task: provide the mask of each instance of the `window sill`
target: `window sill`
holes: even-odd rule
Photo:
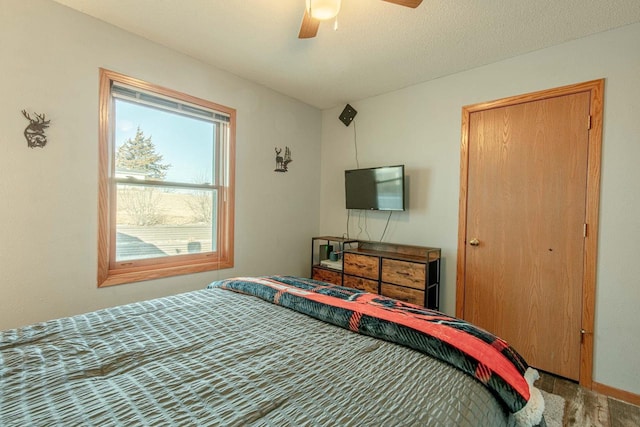
[[[127,269],[109,270],[103,275],[99,275],[98,280],[98,288],[150,280],[181,275],[232,268],[234,264],[232,259],[230,260],[220,260],[201,262],[203,261],[183,263],[176,265],[170,265],[160,266],[152,268],[148,267],[142,267]]]

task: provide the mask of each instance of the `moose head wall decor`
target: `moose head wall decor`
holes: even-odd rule
[[[24,135],[30,148],[41,147],[41,148],[45,146],[47,142],[45,133],[45,129],[49,127],[50,121],[45,119],[45,114],[40,114],[34,113],[37,119],[32,119],[26,110],[22,110],[22,113],[30,122],[24,130]]]

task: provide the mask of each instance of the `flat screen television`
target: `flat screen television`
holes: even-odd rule
[[[404,165],[390,166],[361,169],[345,170],[345,183],[346,209],[378,210],[391,211],[405,211],[404,190]]]

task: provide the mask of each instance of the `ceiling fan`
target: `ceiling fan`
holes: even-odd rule
[[[331,19],[336,17],[340,9],[341,0],[306,0],[306,6],[303,19],[298,37],[302,39],[307,38],[312,38],[316,36],[321,21]],[[382,0],[395,4],[412,8],[416,8],[421,4],[422,0]]]

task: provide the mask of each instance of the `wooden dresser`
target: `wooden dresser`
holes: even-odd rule
[[[440,264],[441,250],[437,248],[368,241],[356,241],[357,245],[352,245],[342,251],[341,264],[335,268],[330,268],[319,266],[312,266],[312,278],[387,296],[393,298],[438,310],[439,304]]]

